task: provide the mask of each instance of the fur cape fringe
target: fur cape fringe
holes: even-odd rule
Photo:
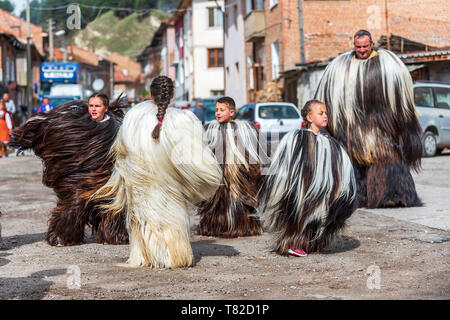
[[[352,51],[347,52],[334,59],[327,67],[316,91],[315,98],[326,103],[328,114],[328,129],[331,135],[343,145],[353,162],[357,176],[359,207],[367,206],[371,208],[389,206],[420,206],[421,202],[417,195],[412,177],[409,170],[419,171],[422,152],[421,136],[422,132],[415,109],[413,97],[412,79],[405,65],[395,54],[387,50],[379,49],[377,56],[365,60],[357,59]]]
[[[260,177],[263,164],[268,164],[270,160],[267,155],[267,146],[264,138],[254,126],[245,121],[235,121],[221,124],[216,120],[206,125],[206,134],[210,147],[214,153],[223,171],[222,183],[213,197],[198,204],[199,209],[198,213],[201,217],[197,231],[199,235],[214,236],[228,238],[261,235],[263,231],[260,221],[256,214],[259,200]]]
[[[112,166],[112,159],[108,154],[122,121],[123,115],[122,109],[110,108],[106,114],[110,119],[100,122],[93,121],[88,112],[88,101],[72,101],[61,105],[47,113],[38,114],[13,131],[10,145],[22,151],[30,149],[43,161],[43,172],[42,181],[45,186],[53,189],[57,198],[57,206],[52,210],[47,233],[45,239],[50,245],[77,245],[85,243],[85,226],[90,225],[96,238],[96,243],[121,244],[128,242],[128,235],[126,231],[124,214],[113,217],[108,211],[101,215],[96,207],[97,203],[89,200],[89,196],[105,183],[111,174]]]
[[[351,162],[345,151],[335,139],[322,135],[318,135],[308,130],[296,130],[288,133],[281,141],[273,157],[268,173],[264,178],[261,194],[261,201],[258,210],[269,230],[274,233],[275,242],[273,250],[280,255],[288,255],[288,248],[301,249],[308,253],[317,252],[327,247],[336,234],[345,226],[345,222],[351,215],[356,208],[355,194],[356,186],[354,174]]]
[[[157,124],[157,108],[150,100],[135,106],[127,113],[111,150],[115,162],[113,172],[108,182],[92,196],[96,199],[109,202],[101,207],[105,210],[116,212],[126,211],[126,224],[130,239],[130,253],[127,264],[134,267],[143,266],[163,268],[189,267],[195,262],[189,239],[190,231],[187,204],[201,201],[212,196],[219,186],[222,176],[221,170],[204,138],[204,131],[201,123],[192,112],[168,107],[163,121],[159,140],[152,139],[152,130]]]

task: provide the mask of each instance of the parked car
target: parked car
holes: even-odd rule
[[[419,114],[419,122],[423,130],[422,142],[423,144],[423,156],[430,157],[440,153],[445,147],[450,148],[450,85],[437,82],[430,82],[420,81],[413,84],[415,106]]]
[[[216,101],[221,97],[212,97],[210,98],[206,98],[197,100],[192,103],[190,110],[201,120],[203,124],[207,123],[213,120],[215,120],[215,115]]]
[[[239,120],[245,120],[253,123],[258,129],[259,127],[261,133],[265,134],[268,140],[273,140],[280,139],[288,132],[292,130],[299,129],[302,127],[303,120],[300,112],[294,104],[285,102],[259,102],[257,103],[249,103],[241,107],[234,116],[233,118]]]

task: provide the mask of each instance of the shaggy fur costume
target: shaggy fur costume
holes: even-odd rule
[[[256,212],[259,200],[259,192],[262,162],[269,163],[266,153],[264,139],[260,145],[260,137],[258,129],[246,121],[235,121],[221,124],[216,120],[206,125],[206,134],[210,145],[223,170],[222,184],[212,198],[198,204],[199,209],[198,213],[201,217],[198,228],[198,234],[202,235],[228,238],[261,235],[263,230]]]
[[[110,108],[105,115],[105,121],[99,122],[92,120],[88,112],[88,101],[72,101],[59,106],[47,113],[42,113],[31,118],[13,131],[11,145],[20,151],[31,149],[43,162],[43,174],[42,181],[45,186],[53,189],[57,197],[57,206],[52,211],[45,240],[52,245],[77,245],[85,243],[85,226],[90,225],[98,243],[121,244],[129,242],[125,226],[124,214],[113,216],[109,213],[100,214],[95,203],[89,200],[89,196],[107,181],[112,171],[112,160],[109,155],[109,150],[120,127],[123,116],[122,110]]]
[[[219,186],[222,176],[220,168],[214,156],[203,137],[204,131],[201,123],[192,112],[171,108],[167,108],[161,128],[159,140],[152,139],[152,130],[157,124],[157,107],[149,100],[133,107],[126,115],[122,126],[111,150],[115,160],[115,164],[111,178],[94,196],[101,200],[110,199],[110,203],[102,208],[119,212],[126,209],[126,223],[130,239],[130,253],[127,265],[132,267],[145,266],[160,268],[173,268],[190,266],[195,262],[189,239],[190,231],[187,207],[189,203],[195,203],[212,196]]]
[[[358,188],[358,198],[359,206],[372,208],[390,206],[420,206],[421,202],[417,195],[414,182],[409,169],[419,170],[422,151],[421,138],[421,128],[418,121],[413,101],[412,79],[406,67],[398,57],[390,51],[379,49],[377,56],[364,60],[356,59],[353,50],[340,55],[328,65],[318,87],[315,98],[326,103],[328,114],[328,131],[344,146],[354,165]]]
[[[356,208],[355,198],[356,186],[352,165],[348,156],[344,150],[334,138],[318,135],[308,130],[295,130],[287,134],[281,141],[273,157],[268,173],[265,178],[262,190],[260,207],[258,209],[268,229],[275,233],[275,240],[274,251],[281,255],[288,255],[288,248],[297,249],[303,249],[306,253],[317,252],[327,247],[338,231],[345,227],[345,222],[351,215]]]

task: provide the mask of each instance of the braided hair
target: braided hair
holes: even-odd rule
[[[158,108],[157,116],[158,123],[154,129],[153,128],[152,136],[155,140],[159,139],[162,122],[164,117],[171,98],[173,94],[174,90],[174,86],[172,81],[169,77],[165,76],[157,76],[152,82],[150,86],[150,92]]]

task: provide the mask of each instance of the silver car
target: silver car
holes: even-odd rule
[[[268,140],[277,140],[282,138],[289,131],[301,128],[303,120],[299,110],[294,104],[286,102],[258,102],[256,103],[249,103],[241,107],[234,116],[234,119],[239,120],[245,120],[253,123],[256,127],[260,129],[260,132],[266,136]]]
[[[415,105],[419,114],[419,121],[423,131],[423,135],[422,139],[423,145],[423,156],[430,157],[440,153],[445,147],[450,148],[450,85],[442,83],[420,81],[413,84],[414,92],[414,99]]]

